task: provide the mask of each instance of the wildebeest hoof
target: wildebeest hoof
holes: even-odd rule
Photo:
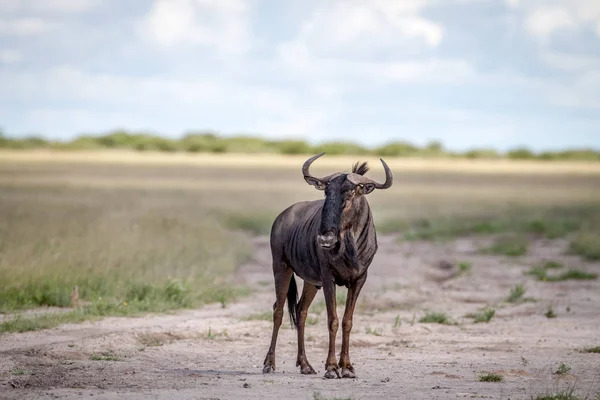
[[[263,373],[271,373],[275,371],[275,366],[268,364],[263,366]]]
[[[344,378],[356,378],[356,375],[353,370],[345,368],[342,368],[342,372],[341,377]]]
[[[339,372],[338,372],[337,368],[332,368],[334,369],[327,370],[324,376],[325,378],[330,379],[340,378]]]
[[[316,374],[316,372],[311,365],[307,363],[307,364],[301,367],[301,374]]]

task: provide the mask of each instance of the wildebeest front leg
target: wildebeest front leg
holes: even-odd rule
[[[289,287],[292,274],[292,270],[281,263],[281,266],[274,266],[274,274],[276,297],[276,301],[273,307],[273,327],[271,343],[267,354],[264,361],[263,373],[269,373],[275,371],[275,351],[278,334],[278,331],[282,323],[286,298]]]
[[[306,318],[308,313],[308,309],[314,298],[318,290],[315,286],[305,281],[303,287],[303,291],[299,303],[298,333],[298,353],[296,366],[301,366],[301,374],[315,374],[316,372],[307,360],[305,349],[304,336]]]
[[[342,378],[354,378],[356,377],[354,369],[350,362],[349,353],[350,337],[350,333],[352,329],[353,321],[353,315],[357,299],[362,288],[366,280],[366,273],[353,285],[348,288],[347,299],[342,325],[342,342],[339,365],[342,371]]]
[[[340,377],[335,352],[335,341],[339,323],[338,320],[336,308],[336,289],[335,284],[331,276],[324,278],[323,287],[328,319],[329,341],[329,348],[328,355],[325,366],[326,369],[325,378],[331,379]]]

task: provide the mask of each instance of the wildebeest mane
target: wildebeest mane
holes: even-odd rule
[[[361,162],[357,162],[353,165],[352,169],[352,173],[355,173],[359,175],[363,175],[367,172],[369,171],[369,166],[368,168],[367,162],[359,163]]]

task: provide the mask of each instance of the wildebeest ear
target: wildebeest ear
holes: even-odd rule
[[[358,185],[358,189],[360,194],[365,195],[370,193],[374,190],[375,186],[374,184],[370,183],[366,183],[364,184],[360,184]]]
[[[316,178],[307,176],[305,179],[308,184],[313,186],[317,189],[320,190],[324,190],[325,188],[325,184],[320,180]]]

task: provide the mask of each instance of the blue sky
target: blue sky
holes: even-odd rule
[[[538,150],[588,146],[600,149],[600,0],[309,0],[303,1],[243,0],[0,0],[0,127],[11,136],[38,134],[51,138],[69,138],[82,133],[99,133],[118,128],[150,131],[176,137],[189,130],[213,130],[227,134],[254,133],[271,138],[300,138],[312,141],[347,140],[375,146],[393,140],[406,140],[419,144],[438,139],[451,149],[460,150],[477,147],[493,147],[503,150],[522,145]]]

